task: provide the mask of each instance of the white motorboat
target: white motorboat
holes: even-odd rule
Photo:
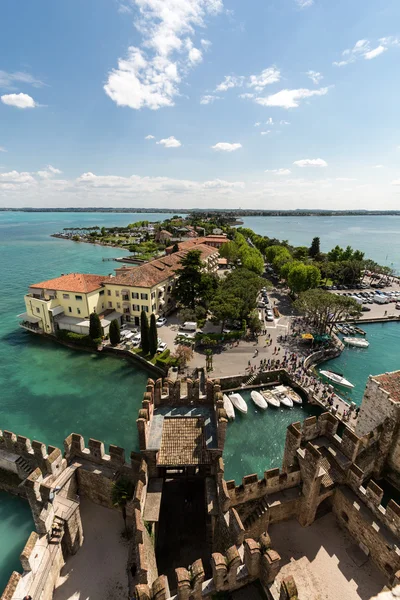
[[[233,420],[235,419],[235,413],[233,405],[229,397],[225,394],[224,393],[223,398],[224,408],[227,414],[228,418],[228,419]]]
[[[264,390],[262,391],[261,392],[261,396],[262,395],[269,405],[277,408],[280,407],[280,403],[279,399],[274,396],[270,390]]]
[[[351,346],[362,348],[366,348],[369,347],[369,343],[367,340],[358,338],[356,337],[343,337],[343,342]]]
[[[303,401],[302,400],[301,396],[297,393],[291,388],[289,387],[285,387],[285,392],[286,396],[292,400],[294,404],[296,404],[301,405]]]
[[[234,407],[241,412],[246,414],[248,409],[247,405],[245,401],[240,394],[236,393],[232,393],[228,396],[231,401]]]
[[[287,407],[292,408],[293,406],[293,401],[292,399],[288,397],[285,386],[280,385],[272,389],[272,393],[275,397],[279,399],[280,403]]]
[[[328,379],[333,382],[339,385],[350,388],[354,388],[354,385],[349,381],[342,376],[344,375],[327,370],[321,370],[320,373]]]
[[[264,410],[268,408],[268,405],[266,401],[262,395],[257,391],[253,390],[250,395],[254,403],[260,408]]]

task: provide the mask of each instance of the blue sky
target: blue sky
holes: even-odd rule
[[[0,32],[0,206],[79,206],[300,208],[399,208],[400,178],[399,68],[400,62],[400,5],[398,0],[142,0],[41,0],[37,2],[14,0],[3,7]]]

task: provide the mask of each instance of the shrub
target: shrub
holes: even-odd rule
[[[120,343],[120,328],[119,323],[117,319],[115,319],[111,321],[109,329],[109,335],[111,344],[114,346]]]
[[[101,338],[103,334],[103,330],[101,324],[99,316],[97,313],[94,312],[90,314],[89,336],[93,339]]]
[[[92,348],[96,349],[102,340],[101,338],[93,339],[88,335],[80,334],[66,330],[60,330],[56,332],[56,337],[61,340],[67,342],[72,343],[79,346]]]

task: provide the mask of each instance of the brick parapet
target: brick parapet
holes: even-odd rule
[[[135,474],[135,478],[138,470],[138,456],[135,452],[131,454],[129,463],[125,461],[125,450],[117,445],[110,444],[108,448],[108,455],[105,451],[105,446],[103,442],[89,437],[88,447],[85,446],[85,441],[82,435],[75,433],[71,433],[64,441],[65,455],[69,463],[78,458],[84,459],[94,464],[117,470],[125,475]]]

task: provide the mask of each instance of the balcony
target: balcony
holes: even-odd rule
[[[17,316],[19,320],[20,318],[19,326],[24,329],[31,331],[35,333],[43,333],[42,322],[42,318],[32,316],[27,313],[23,313]]]

